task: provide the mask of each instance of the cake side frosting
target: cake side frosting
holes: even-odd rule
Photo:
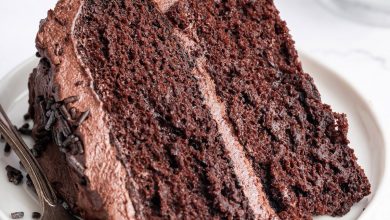
[[[72,203],[85,218],[102,219],[131,219],[135,217],[135,212],[126,189],[127,181],[127,175],[123,165],[117,157],[116,150],[110,143],[109,130],[107,126],[107,117],[102,109],[102,105],[98,97],[92,88],[93,84],[92,79],[88,74],[88,70],[84,68],[75,51],[72,30],[79,11],[82,7],[83,1],[74,0],[74,1],[59,1],[54,11],[49,11],[48,16],[41,24],[36,43],[41,56],[50,63],[50,70],[49,74],[41,73],[46,77],[50,77],[46,85],[37,80],[32,84],[30,90],[30,103],[36,101],[38,97],[44,94],[36,94],[42,91],[42,87],[46,88],[45,99],[60,102],[70,97],[78,97],[76,102],[66,104],[67,110],[73,109],[79,113],[77,117],[86,117],[82,123],[75,126],[71,125],[73,135],[81,140],[83,146],[82,153],[67,152],[59,159],[66,160],[66,164],[71,168],[70,176],[76,187],[65,191],[64,195],[74,194]],[[55,166],[56,161],[43,156],[44,169],[51,170],[49,160]],[[56,182],[61,182],[66,187],[67,183],[63,179],[57,180],[57,173],[51,173],[50,179]],[[60,126],[59,130],[52,128],[53,137],[64,131]],[[42,128],[42,124],[36,123],[34,128],[37,135]],[[46,114],[46,112],[39,112],[39,108],[34,108],[35,117],[40,114]],[[62,140],[58,140],[62,146],[67,137],[58,136]],[[59,122],[53,122],[55,128]]]

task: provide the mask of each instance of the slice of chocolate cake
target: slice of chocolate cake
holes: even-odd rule
[[[164,0],[61,0],[42,23],[36,41],[41,61],[29,78],[30,113],[34,120],[33,136],[42,152],[39,160],[58,193],[69,205],[73,212],[86,219],[309,219],[316,215],[342,216],[357,202],[370,193],[370,184],[357,162],[352,149],[348,147],[347,133],[348,125],[345,115],[332,112],[331,108],[323,103],[311,77],[303,72],[292,40],[272,1]]]

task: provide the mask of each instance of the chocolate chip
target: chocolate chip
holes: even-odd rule
[[[4,148],[4,152],[6,153],[10,153],[11,151],[11,146],[7,143],[6,143]]]
[[[41,218],[41,214],[38,212],[33,212],[32,214],[32,218],[35,219],[40,219]]]
[[[18,185],[22,182],[23,178],[21,171],[9,165],[7,165],[5,169],[6,169],[7,173],[8,180],[16,185]]]
[[[35,55],[36,57],[40,58],[41,56],[39,52],[36,52]]]
[[[13,212],[15,213],[11,213],[11,218],[14,219],[20,219],[24,217],[24,212]]]
[[[63,100],[63,103],[66,104],[73,103],[79,100],[79,96],[73,96],[69,97]]]

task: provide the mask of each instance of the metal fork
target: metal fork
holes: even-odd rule
[[[21,161],[27,172],[29,174],[34,185],[41,205],[43,210],[42,220],[72,220],[77,219],[68,213],[65,209],[59,202],[53,189],[39,164],[31,153],[29,149],[15,128],[6,114],[3,108],[0,103],[0,132],[3,136],[7,142],[12,148]]]

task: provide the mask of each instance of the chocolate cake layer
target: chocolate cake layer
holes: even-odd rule
[[[224,104],[229,121],[255,170],[273,207],[281,218],[289,219],[296,218],[308,218],[312,215],[342,215],[349,211],[351,206],[370,193],[370,185],[363,171],[356,162],[356,158],[352,149],[347,146],[349,142],[347,138],[348,123],[344,114],[334,113],[328,105],[322,104],[320,96],[310,76],[304,73],[298,60],[297,54],[285,23],[281,21],[272,1],[248,1],[244,0],[228,1],[204,0],[206,1],[179,1],[166,11],[167,16],[178,29],[200,47],[201,54],[206,60],[203,67],[214,81],[217,95]]]
[[[69,203],[72,211],[87,219],[309,219],[314,215],[343,215],[352,205],[370,192],[370,185],[348,144],[347,135],[348,125],[344,114],[333,113],[328,105],[323,104],[311,77],[303,72],[285,23],[281,21],[272,1],[228,0],[224,1],[156,0],[61,0],[42,23],[37,38],[37,47],[42,58],[38,67],[32,74],[29,81],[30,99],[30,113],[34,119],[33,137],[46,149],[39,160],[58,193]]]
[[[86,1],[75,27],[75,36],[77,40],[77,49],[84,63],[91,71],[94,81],[94,88],[99,95],[110,118],[111,133],[117,142],[118,151],[132,181],[128,188],[139,217],[190,218],[252,218],[260,213],[254,213],[243,194],[226,151],[216,125],[206,106],[202,102],[203,98],[199,90],[197,80],[192,73],[194,63],[172,33],[172,29],[165,18],[154,6],[153,2],[131,1]]]

